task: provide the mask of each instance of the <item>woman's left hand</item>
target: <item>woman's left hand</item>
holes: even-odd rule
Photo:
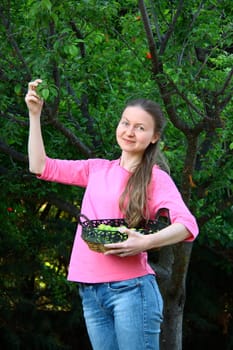
[[[121,257],[132,256],[151,249],[158,249],[162,247],[178,243],[188,239],[192,238],[192,235],[184,225],[180,223],[174,223],[155,233],[148,234],[144,235],[134,230],[125,228],[120,231],[128,235],[128,239],[120,243],[106,244],[105,246],[108,250],[103,254],[108,255],[116,255]]]
[[[120,257],[123,257],[136,255],[146,250],[146,244],[147,240],[146,236],[143,235],[134,230],[130,230],[130,229],[125,228],[120,232],[125,233],[128,235],[128,239],[122,242],[118,243],[105,244],[104,246],[108,249],[104,254],[107,255],[116,255]]]

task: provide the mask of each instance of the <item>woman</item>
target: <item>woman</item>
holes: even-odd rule
[[[172,224],[154,234],[142,235],[134,230],[124,229],[128,236],[127,240],[121,243],[111,244],[106,245],[106,254],[93,252],[81,238],[81,227],[78,225],[71,256],[68,276],[69,280],[78,283],[83,305],[83,310],[89,336],[94,350],[153,350],[159,350],[159,336],[162,319],[162,299],[159,291],[154,272],[147,262],[147,250],[161,247],[183,241],[193,241],[199,232],[195,219],[184,203],[178,190],[170,176],[157,164],[159,156],[159,142],[165,123],[160,107],[152,101],[144,100],[139,100],[129,103],[124,110],[116,130],[116,138],[121,151],[121,158],[112,161],[104,159],[72,160],[60,160],[47,157],[44,147],[41,130],[40,119],[43,102],[36,93],[36,88],[42,81],[38,79],[29,84],[28,92],[25,98],[29,111],[30,126],[29,137],[29,157],[30,171],[36,174],[40,179],[85,187],[81,212],[91,219],[125,218],[129,227],[136,227],[144,220],[153,219],[156,212],[161,208],[168,208]]]

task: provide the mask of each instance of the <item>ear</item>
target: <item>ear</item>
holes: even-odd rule
[[[160,138],[160,134],[156,133],[153,137],[151,141],[152,144],[155,144]]]

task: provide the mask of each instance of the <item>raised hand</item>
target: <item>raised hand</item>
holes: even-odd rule
[[[43,82],[42,81],[41,79],[36,79],[28,84],[28,91],[25,97],[25,101],[29,111],[29,115],[32,116],[40,116],[42,110],[43,104],[43,99],[41,99],[36,90],[39,84]]]

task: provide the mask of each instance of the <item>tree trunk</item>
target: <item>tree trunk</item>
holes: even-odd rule
[[[182,337],[183,313],[185,302],[185,284],[192,247],[192,243],[181,243],[174,246],[162,248],[159,255],[159,261],[158,266],[154,266],[158,274],[158,282],[164,301],[164,320],[162,325],[161,338],[161,350],[182,350]]]
[[[165,317],[161,332],[160,347],[161,350],[182,350],[182,335],[183,313],[183,302],[181,306],[180,304],[179,306],[179,300],[175,299],[169,301],[165,303],[165,307],[164,311]]]

